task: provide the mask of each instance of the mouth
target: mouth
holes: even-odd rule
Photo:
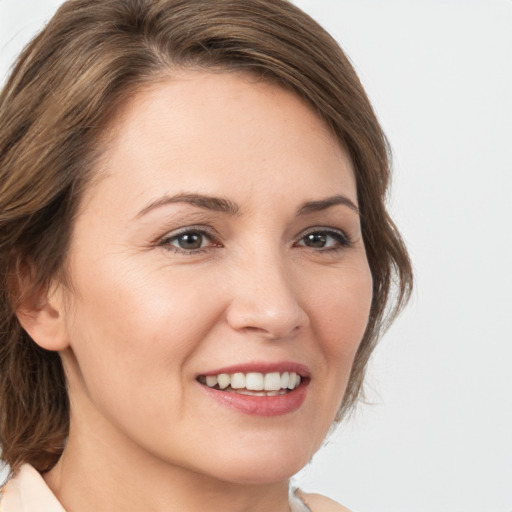
[[[266,417],[286,415],[299,409],[306,399],[311,378],[308,368],[300,364],[288,363],[266,364],[257,364],[237,365],[198,375],[196,379],[206,394],[216,402],[242,413]]]
[[[198,382],[212,389],[221,390],[225,392],[251,396],[259,396],[264,397],[285,395],[299,387],[302,382],[307,378],[293,371],[287,372],[271,372],[267,373],[253,372],[249,372],[221,373],[213,375],[201,375],[197,378]]]

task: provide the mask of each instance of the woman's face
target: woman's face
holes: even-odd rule
[[[235,482],[265,483],[287,478],[307,462],[320,445],[340,406],[355,354],[367,323],[373,287],[360,229],[355,181],[350,159],[320,119],[294,95],[274,86],[240,75],[185,72],[177,78],[156,84],[141,94],[124,110],[110,135],[111,141],[98,168],[100,179],[89,188],[76,221],[67,264],[72,287],[65,316],[68,348],[61,352],[69,382],[73,424],[79,424],[84,441],[90,431],[107,444],[177,468]]]

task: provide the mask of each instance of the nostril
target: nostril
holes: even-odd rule
[[[281,339],[290,337],[295,335],[301,330],[301,326],[296,326],[291,329],[282,330],[274,329],[264,329],[250,326],[242,329],[249,334],[253,334],[270,339]]]
[[[297,314],[292,316],[288,314],[275,314],[271,315],[255,311],[250,314],[244,314],[231,310],[228,314],[228,322],[232,328],[244,333],[270,339],[284,339],[296,335],[303,329],[309,325],[309,320],[306,314]]]
[[[264,270],[253,268],[251,272],[245,272],[243,276],[239,274],[236,283],[232,283],[232,300],[226,312],[228,324],[234,329],[238,331],[271,339],[281,339],[296,335],[298,331],[309,325],[309,317],[297,295],[293,285],[287,277],[285,271],[273,262],[272,266],[268,260]]]

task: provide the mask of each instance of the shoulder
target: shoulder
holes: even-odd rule
[[[49,488],[41,475],[37,472],[35,468],[28,464],[24,464],[15,472],[14,476],[3,485],[1,492],[0,512],[31,512],[38,511],[65,512],[55,496]]]
[[[312,494],[308,493],[300,492],[300,496],[309,508],[311,508],[312,512],[350,512],[350,510],[331,499],[319,494]]]

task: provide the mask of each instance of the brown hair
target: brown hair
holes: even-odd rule
[[[23,276],[33,289],[43,290],[62,269],[79,200],[94,167],[100,135],[119,107],[141,88],[160,77],[170,76],[176,67],[247,71],[295,92],[327,123],[351,155],[355,170],[364,241],[373,278],[373,299],[368,327],[358,351],[338,420],[360,397],[366,365],[379,335],[407,300],[412,286],[412,272],[405,247],[386,211],[384,202],[390,178],[388,145],[369,102],[350,63],[335,41],[314,21],[286,0],[71,0],[63,4],[48,25],[23,51],[0,97],[0,437],[3,458],[14,470],[26,461],[44,473],[53,466],[62,452],[69,427],[69,408],[65,379],[59,355],[39,348],[21,327],[15,314],[19,296],[11,282]]]

